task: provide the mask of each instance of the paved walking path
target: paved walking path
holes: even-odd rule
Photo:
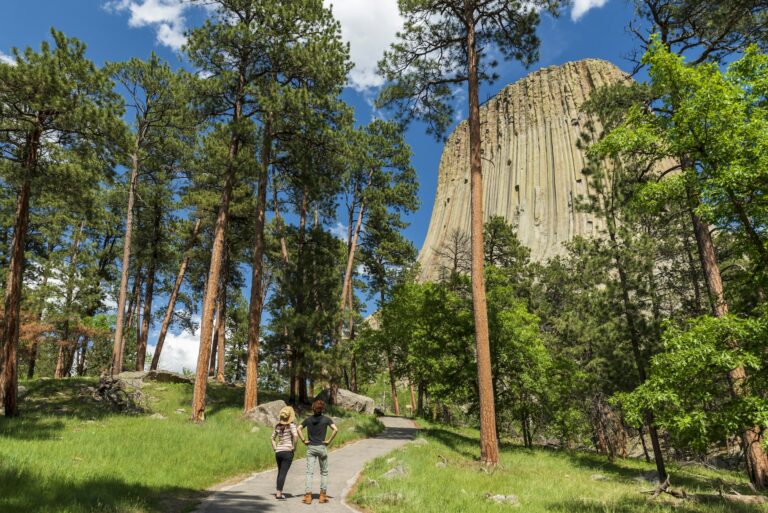
[[[294,460],[283,490],[287,500],[279,501],[274,498],[276,475],[276,469],[256,474],[235,485],[215,493],[204,501],[198,509],[196,513],[309,513],[316,511],[327,513],[348,513],[355,510],[345,504],[344,500],[366,463],[375,458],[386,454],[412,440],[417,429],[411,420],[399,418],[383,417],[379,419],[387,427],[380,435],[350,444],[329,454],[329,471],[328,494],[331,502],[320,505],[317,500],[319,489],[319,465],[315,466],[314,500],[311,507],[302,503],[304,488],[306,459]]]

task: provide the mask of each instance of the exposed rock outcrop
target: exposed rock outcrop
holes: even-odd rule
[[[374,413],[375,403],[372,398],[360,395],[344,389],[337,390],[336,405],[338,407],[350,411],[372,415]],[[321,392],[316,398],[329,403],[330,390],[326,389]]]
[[[592,91],[601,86],[631,79],[617,67],[607,61],[588,59],[555,67],[544,68],[507,87],[481,107],[483,145],[484,217],[502,216],[517,227],[518,238],[531,250],[532,259],[542,261],[564,252],[562,244],[579,235],[590,236],[600,231],[599,222],[592,216],[576,210],[577,198],[587,194],[587,181],[582,172],[586,163],[586,155],[576,144],[589,118],[581,112],[581,107]],[[448,138],[440,163],[437,192],[428,233],[419,257],[424,281],[440,278],[441,269],[449,268],[450,245],[458,242],[468,244],[470,229],[469,139],[468,125],[464,120]],[[464,241],[451,241],[457,234],[465,234]]]

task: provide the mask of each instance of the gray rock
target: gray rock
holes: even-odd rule
[[[429,441],[422,437],[420,437],[413,441],[412,444],[420,446],[428,445]]]
[[[28,391],[28,390],[25,386],[19,385],[18,387],[17,394],[17,398],[21,398],[25,396]]]
[[[279,411],[287,405],[283,400],[278,400],[259,405],[245,413],[244,417],[256,423],[265,425],[270,427],[276,425],[279,419]]]
[[[343,420],[342,418],[338,417],[333,417],[331,418],[333,422],[333,423],[337,425],[338,426]]]
[[[179,414],[183,414],[187,412],[186,411],[184,408],[180,408],[176,410],[175,409],[175,413]]]
[[[594,474],[590,476],[591,481],[592,480],[599,481],[607,480],[610,479],[606,476],[602,474]]]
[[[166,420],[167,418],[167,417],[159,413],[155,413],[151,415],[150,416],[151,419],[162,420]]]
[[[408,472],[407,468],[402,465],[398,465],[388,471],[382,475],[383,478],[390,479],[405,476]]]
[[[116,379],[123,384],[133,388],[141,388],[143,385],[143,383],[149,372],[139,371],[133,372],[122,372],[117,375]]]
[[[514,495],[510,495],[496,494],[486,493],[485,495],[486,499],[490,501],[498,504],[502,504],[512,506],[521,506],[519,499]]]
[[[253,426],[250,431],[250,433],[257,434],[255,433],[259,433],[261,428],[257,426]]]
[[[437,462],[435,466],[438,468],[445,468],[447,467],[446,463],[442,462]]]
[[[346,410],[370,415],[374,414],[375,404],[374,400],[368,397],[360,395],[344,389],[338,389],[337,396],[336,406]],[[330,390],[326,389],[317,395],[316,399],[320,399],[329,404]]]
[[[169,371],[161,370],[156,371],[146,371],[124,372],[117,375],[116,378],[126,384],[135,388],[141,388],[146,381],[162,383],[173,383],[192,384],[193,380],[180,374]]]

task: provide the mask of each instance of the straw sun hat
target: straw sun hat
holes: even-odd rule
[[[286,406],[281,409],[279,413],[279,423],[284,424],[289,424],[295,421],[295,412],[293,408],[289,406]]]

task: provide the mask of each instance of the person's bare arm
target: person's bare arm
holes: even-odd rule
[[[304,438],[303,433],[304,426],[302,425],[297,428],[298,437],[306,446],[308,443],[308,441]]]
[[[332,431],[331,435],[329,439],[325,441],[325,445],[330,445],[336,436],[338,432],[338,427],[334,424],[330,424],[330,428]]]

